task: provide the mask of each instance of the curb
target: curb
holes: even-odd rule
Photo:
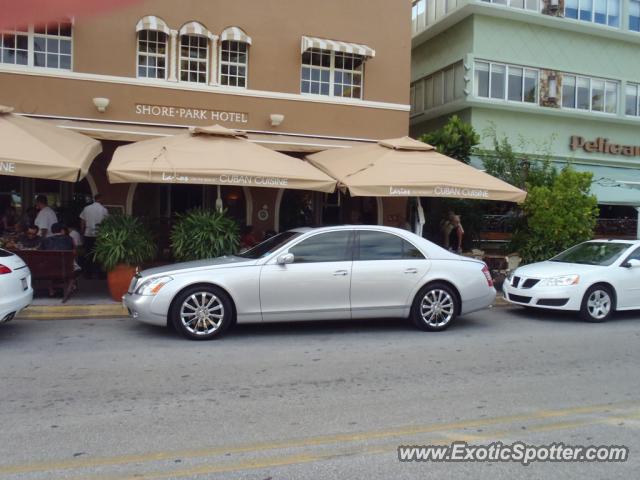
[[[128,318],[129,316],[125,308],[120,304],[113,304],[72,305],[44,305],[31,306],[21,312],[16,318],[16,320],[44,320],[99,319]],[[493,308],[499,308],[506,307],[510,305],[503,297],[497,297]]]

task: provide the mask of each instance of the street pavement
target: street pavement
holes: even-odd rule
[[[0,479],[253,479],[433,479],[476,478],[499,479],[529,478],[622,479],[640,478],[640,313],[619,315],[606,324],[586,324],[571,316],[504,307],[464,316],[445,333],[425,333],[413,329],[409,322],[392,320],[240,325],[216,342],[195,342],[182,339],[174,332],[125,319],[75,320],[20,320],[0,326]],[[626,463],[535,463],[526,467],[516,463],[399,463],[397,445],[448,444],[456,439],[475,444],[522,441],[530,444],[627,445],[631,455]]]

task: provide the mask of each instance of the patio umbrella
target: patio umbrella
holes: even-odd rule
[[[336,150],[329,150],[305,157],[309,162],[337,180],[341,188],[348,189],[352,196],[396,197],[439,197],[496,200],[522,203],[526,197],[526,192],[462,162],[438,153],[433,146],[407,137],[385,140],[368,145]]]
[[[231,185],[312,190],[324,192],[334,192],[336,184],[335,180],[306,162],[274,151],[248,141],[245,133],[217,126],[191,128],[187,133],[141,141],[117,148],[107,171],[110,183],[129,183],[134,182],[149,183]]]
[[[86,175],[92,161],[102,150],[100,142],[81,134],[60,128],[43,121],[29,118],[11,113],[13,108],[0,105],[0,175],[6,175],[67,181],[74,182],[81,180]]]

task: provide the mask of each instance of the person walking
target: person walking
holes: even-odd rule
[[[36,198],[36,209],[38,213],[35,219],[34,223],[38,228],[40,237],[44,238],[52,235],[51,229],[52,225],[58,222],[56,214],[48,205],[48,201],[46,195],[38,195]]]
[[[85,265],[84,266],[85,273],[87,278],[91,278],[96,271],[96,266],[93,257],[93,252],[96,240],[97,230],[100,223],[109,215],[107,210],[100,201],[102,197],[97,193],[94,198],[94,202],[84,208],[80,215],[81,223],[81,230],[84,236]]]

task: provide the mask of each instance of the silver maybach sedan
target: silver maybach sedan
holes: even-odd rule
[[[430,331],[445,330],[457,316],[489,307],[494,302],[496,294],[489,271],[483,262],[453,254],[418,236],[400,229],[377,226],[338,226],[332,227],[295,229],[281,233],[238,255],[171,265],[142,271],[134,277],[123,301],[133,319],[159,325],[172,325],[185,336],[192,339],[211,339],[219,336],[235,322],[315,320],[383,317],[411,318],[418,328]]]

